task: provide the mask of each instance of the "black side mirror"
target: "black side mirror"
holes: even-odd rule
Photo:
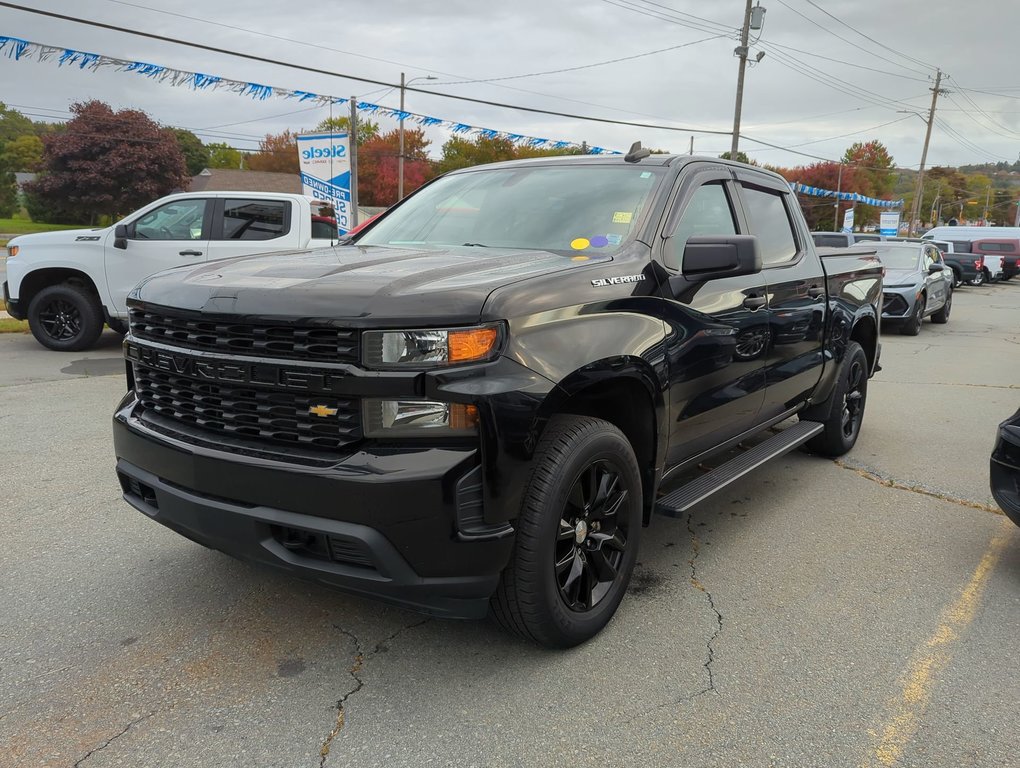
[[[725,277],[759,273],[763,267],[758,238],[752,235],[721,235],[713,236],[690,237],[685,246],[681,270],[684,277],[693,281],[701,281]]]
[[[929,274],[933,274],[942,271],[943,267],[940,263],[934,263],[929,266],[928,271]]]
[[[115,239],[113,244],[115,248],[123,249],[127,249],[128,227],[123,224],[117,224],[115,227]]]

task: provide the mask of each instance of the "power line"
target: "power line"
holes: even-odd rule
[[[489,83],[554,74],[577,71],[641,58],[660,53],[676,50],[723,37],[726,35],[715,35],[694,41],[633,55],[576,66],[524,74],[491,78],[438,82],[433,84],[434,86],[482,83]]]
[[[718,33],[724,30],[727,34],[734,32],[735,28],[706,20],[691,22],[669,9],[665,12],[637,5],[629,0],[602,0],[602,2],[651,18],[701,31]],[[691,17],[696,19],[699,17]]]
[[[924,77],[916,77],[888,71],[866,66],[858,63],[847,61],[800,49],[795,47],[783,45],[770,40],[761,42],[764,46],[766,43],[770,46],[796,52],[808,56],[821,59],[835,63],[877,73],[919,82],[928,82],[930,78]]]
[[[914,69],[896,61],[883,56],[872,51],[868,51],[858,44],[840,35],[801,12],[791,6],[783,0],[776,0],[782,5],[792,12],[831,35],[853,47],[874,57],[879,58],[893,65],[919,74],[926,75],[926,72]]]
[[[96,21],[83,19],[53,12],[30,8],[12,3],[0,1],[0,7],[5,7],[47,17],[135,36],[232,56],[288,68],[396,89],[398,85],[370,78],[326,70],[309,66],[231,50],[157,34],[124,28]],[[525,112],[599,123],[677,132],[722,135],[731,135],[731,131],[724,131],[696,128],[659,125],[574,114],[439,92],[417,87],[406,86],[405,90],[454,100]]]
[[[288,37],[282,36],[190,15],[120,0],[106,0],[109,2],[222,28],[237,32],[241,32],[289,43],[356,57],[423,72],[433,72],[452,78],[467,79],[464,75],[433,69],[428,71],[417,65],[355,52]],[[625,114],[639,115],[656,119],[667,119],[660,116],[582,100],[540,92],[498,83],[491,83],[496,87],[551,99],[595,107]],[[392,86],[393,90],[400,86]]]
[[[922,61],[900,51],[892,48],[869,36],[844,21],[820,6],[813,0],[806,0],[804,1],[838,23],[882,48],[904,58],[929,69],[937,68],[936,65]]]

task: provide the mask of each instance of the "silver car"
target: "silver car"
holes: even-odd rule
[[[885,269],[882,319],[884,324],[899,325],[901,333],[912,336],[919,335],[924,317],[930,316],[933,323],[943,324],[948,322],[952,304],[953,272],[945,263],[939,250],[931,243],[907,243],[883,242],[868,246],[875,249]]]

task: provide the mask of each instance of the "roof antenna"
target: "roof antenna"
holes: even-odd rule
[[[651,150],[642,148],[641,142],[638,141],[633,143],[630,149],[624,158],[624,162],[634,163],[651,155]]]

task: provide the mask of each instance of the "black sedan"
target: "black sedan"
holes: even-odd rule
[[[993,496],[1006,515],[1016,524],[1020,526],[1020,409],[1011,418],[1000,424],[997,441],[991,457],[990,468],[990,483]]]
[[[882,242],[867,246],[874,249],[885,269],[882,318],[884,324],[899,325],[902,334],[915,336],[920,332],[923,319],[930,316],[935,324],[943,324],[948,322],[952,304],[953,272],[945,263],[939,250],[931,243],[908,243]]]

